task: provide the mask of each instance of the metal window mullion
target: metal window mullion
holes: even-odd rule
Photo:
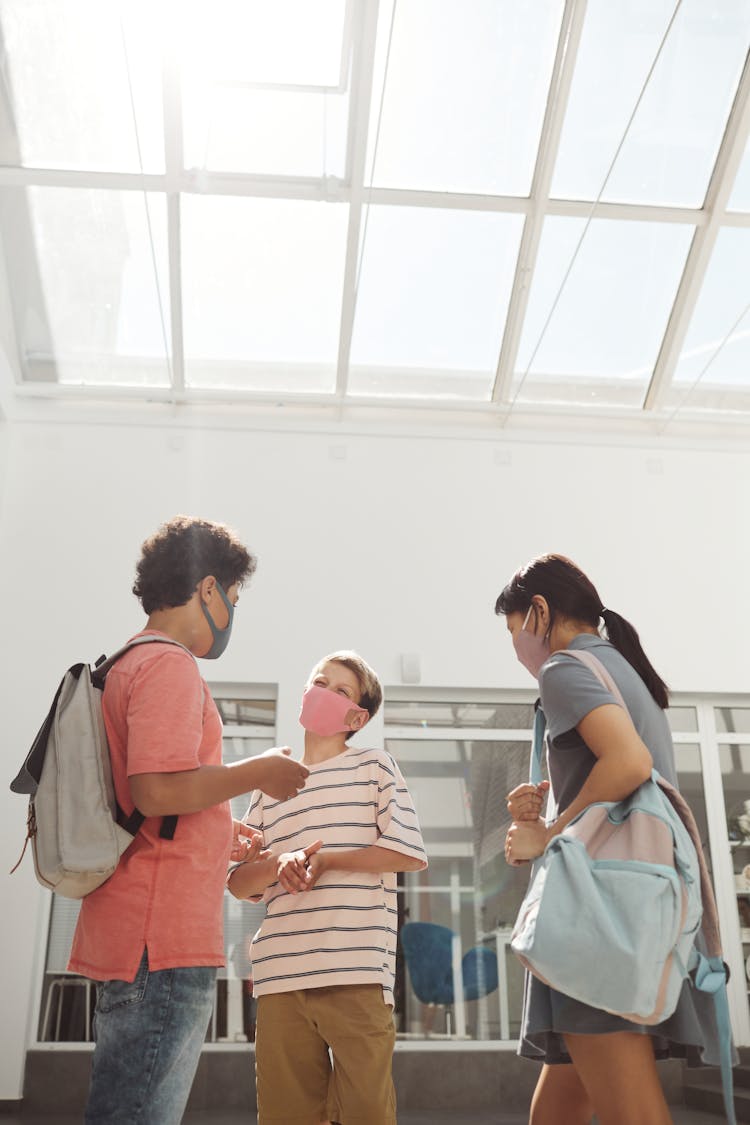
[[[724,957],[731,970],[728,993],[731,1020],[737,1045],[750,1046],[750,1015],[748,1008],[747,983],[738,917],[732,858],[728,845],[725,804],[718,745],[712,704],[702,702],[697,706],[706,814],[713,875]]]
[[[348,200],[348,188],[344,181],[336,177],[282,176],[252,173],[221,172],[185,168],[168,157],[169,171],[165,173],[152,173],[13,167],[0,167],[0,186],[22,188],[31,186],[120,191],[149,192],[179,191],[184,194],[212,194],[319,200]],[[175,128],[181,128],[179,120],[165,123],[165,146],[173,142]]]
[[[532,739],[532,729],[508,728],[501,729],[446,727],[433,728],[387,725],[383,728],[385,737],[397,741],[441,741],[456,742],[460,741],[517,742]]]
[[[247,724],[235,724],[225,723],[222,728],[222,737],[226,739],[233,739],[238,738],[243,740],[256,739],[273,739],[275,735],[275,725],[264,726]]]
[[[10,419],[14,393],[21,387],[24,376],[24,357],[18,342],[22,338],[18,318],[19,311],[16,302],[8,299],[5,310],[5,326],[0,337],[6,347],[0,349],[0,419],[4,417]],[[0,225],[0,293],[9,298],[11,290],[8,269],[8,259],[5,248],[2,228]]]
[[[121,191],[163,191],[165,187],[165,175],[155,173],[125,172],[16,167],[0,167],[0,186],[17,187],[28,187],[32,186]]]
[[[525,221],[491,399],[495,402],[505,402],[509,400],[522,329],[527,309],[533,275],[538,253],[554,167],[559,145],[586,9],[586,0],[567,0],[563,14],[531,190],[531,210]]]
[[[47,955],[52,917],[53,894],[43,893],[38,896],[38,907],[35,949],[32,973],[32,992],[28,1009],[28,1021],[26,1031],[26,1043],[29,1048],[36,1047],[41,1043],[39,1032],[42,1013],[41,1008],[44,982],[47,964]]]
[[[671,385],[704,279],[722,223],[750,130],[750,53],[746,61],[707,191],[704,208],[708,221],[696,230],[644,402],[644,411],[653,411],[661,406],[665,392]]]
[[[360,236],[365,198],[365,175],[377,32],[379,0],[364,0],[357,9],[358,25],[355,20],[354,45],[352,64],[352,97],[350,105],[350,128],[348,148],[350,166],[349,219],[348,224],[336,375],[336,395],[342,399],[346,393],[357,294],[356,290],[360,249]]]
[[[179,394],[185,390],[181,258],[181,211],[180,196],[184,164],[182,117],[181,76],[178,56],[174,47],[166,46],[163,61],[162,85],[163,121],[165,151],[169,293],[172,356],[169,365],[172,390]]]
[[[352,61],[354,38],[356,23],[354,16],[355,0],[346,0],[342,38],[342,45],[339,68],[339,74],[338,93],[344,94],[348,88],[350,69]]]
[[[297,176],[273,176],[262,174],[207,171],[202,169],[183,169],[179,178],[179,189],[184,194],[239,196],[244,197],[322,201],[347,201],[349,197],[348,188],[344,181],[335,176],[319,177]]]

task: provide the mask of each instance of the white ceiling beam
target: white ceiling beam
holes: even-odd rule
[[[651,380],[644,401],[644,411],[653,411],[659,408],[668,389],[671,385],[691,320],[720,229],[726,218],[726,209],[750,131],[750,54],[748,54],[707,191],[704,206],[705,220],[694,235]]]
[[[549,197],[549,193],[571,86],[586,8],[586,0],[567,0],[563,14],[531,189],[531,210],[525,221],[492,394],[492,401],[505,403],[509,401],[520,340]]]
[[[360,244],[360,237],[365,199],[365,176],[379,5],[377,0],[364,0],[357,6],[354,26],[352,72],[352,94],[350,104],[350,125],[348,141],[350,200],[337,362],[336,392],[342,399],[346,392],[354,319],[356,307]]]
[[[86,170],[68,170],[2,166],[0,170],[0,186],[17,187],[42,186],[89,189],[148,191],[164,191],[165,183],[164,175],[121,172],[106,172]]]
[[[347,182],[337,177],[276,177],[257,174],[212,172],[190,169],[173,169],[169,177],[162,174],[150,174],[0,167],[0,186],[21,187],[42,186],[143,192],[163,192],[171,186],[183,194],[202,194],[294,199],[348,203],[351,194]],[[433,208],[450,210],[481,211],[530,215],[536,203],[529,197],[444,192],[412,189],[374,187],[366,189],[368,202],[373,205]],[[597,217],[627,221],[649,221],[703,226],[710,219],[704,209],[651,204],[600,202],[597,206]],[[592,200],[553,199],[548,200],[546,214],[573,218],[589,218]],[[728,212],[723,220],[728,226],[750,226],[750,212]]]
[[[124,419],[116,404],[126,404],[147,412],[140,417],[154,419],[148,409],[157,406],[168,408],[177,401],[197,411],[230,411],[233,429],[277,419],[287,430],[293,410],[311,408],[306,417],[294,416],[303,429],[335,411],[340,418],[342,405],[333,393],[285,392],[255,391],[239,388],[187,388],[178,394],[168,388],[124,386],[90,386],[27,382],[14,391],[15,414],[27,403],[27,413],[17,416],[28,422],[43,416],[55,420],[89,420],[102,410],[110,410],[109,420],[119,423]],[[560,422],[564,422],[569,438],[577,427],[597,433],[604,442],[615,431],[637,442],[637,434],[649,433],[660,440],[662,422],[668,417],[666,411],[645,414],[639,405],[525,402],[512,412],[511,425],[522,435],[531,425],[561,437]],[[480,425],[483,419],[507,418],[507,404],[446,398],[427,398],[416,396],[354,395],[344,404],[347,419],[353,424],[367,426],[368,420],[411,416],[418,423],[428,423],[430,417],[472,419],[471,425]],[[689,420],[679,421],[671,436],[681,432],[712,442],[724,433],[738,432],[746,446],[749,412],[707,409],[692,411]],[[494,441],[497,437],[494,421],[485,430]],[[217,413],[208,424],[221,424]],[[245,407],[244,415],[238,414],[238,407]],[[41,413],[45,408],[53,413],[45,415]],[[471,436],[481,437],[480,429]]]
[[[605,220],[651,222],[700,226],[707,222],[707,218],[701,209],[651,204],[637,204],[599,201],[596,205],[596,218]],[[547,205],[546,214],[554,216],[589,219],[594,200],[583,201],[574,200],[550,199]]]
[[[722,225],[732,227],[745,227],[750,226],[750,212],[726,212],[722,220]]]
[[[355,0],[346,0],[339,67],[339,80],[337,93],[344,94],[349,88],[349,83],[353,58],[353,42],[356,31],[356,22],[354,16]]]
[[[253,174],[212,172],[190,169],[183,172],[180,183],[180,189],[183,194],[202,194],[294,199],[333,202],[349,201],[349,191],[346,182],[334,176],[318,177],[275,177]]]

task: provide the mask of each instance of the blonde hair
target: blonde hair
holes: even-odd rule
[[[333,662],[343,665],[356,676],[360,689],[360,696],[359,705],[366,710],[371,718],[376,714],[382,702],[382,688],[378,677],[374,670],[355,652],[351,650],[340,650],[325,656],[315,665],[310,674],[308,682],[311,682],[325,664],[329,662]]]

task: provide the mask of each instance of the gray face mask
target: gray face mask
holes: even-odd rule
[[[215,659],[221,656],[226,648],[229,641],[232,629],[234,610],[234,606],[227,596],[221,585],[217,580],[216,586],[229,614],[227,626],[221,629],[216,626],[205,604],[201,601],[201,607],[211,629],[213,640],[211,647],[201,658],[206,659]]]

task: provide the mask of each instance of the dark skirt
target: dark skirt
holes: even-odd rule
[[[543,983],[526,972],[519,1055],[546,1064],[562,1064],[571,1062],[563,1037],[565,1033],[590,1034],[604,1034],[618,1032],[633,1032],[651,1036],[656,1059],[677,1058],[686,1060],[688,1066],[706,1066],[719,1065],[719,1041],[712,997],[693,988],[689,982],[685,980],[676,1010],[669,1018],[654,1026],[639,1025],[573,999]]]

